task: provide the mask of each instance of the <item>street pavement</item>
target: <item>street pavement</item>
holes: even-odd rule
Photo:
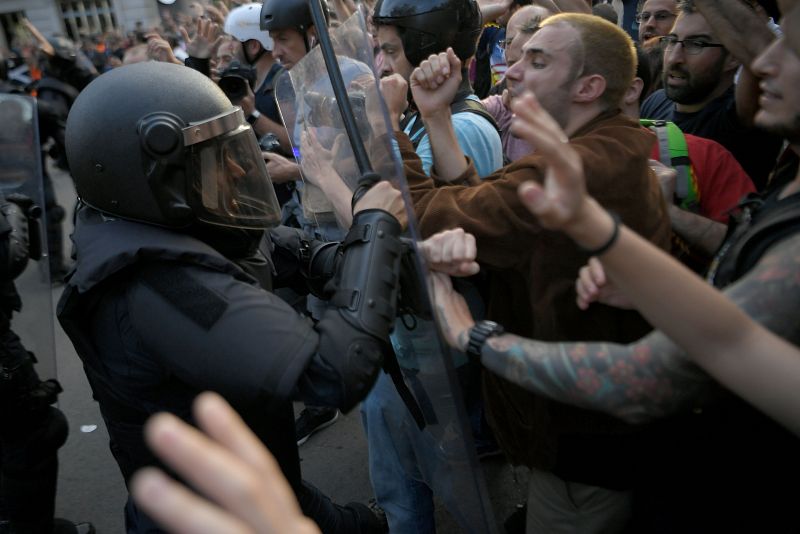
[[[58,324],[54,322],[58,378],[64,389],[58,406],[66,414],[70,427],[69,439],[60,452],[60,468],[56,508],[57,516],[77,521],[91,521],[99,534],[123,533],[123,508],[127,495],[123,480],[108,447],[108,436],[97,406],[93,399],[80,362],[70,342]],[[300,448],[303,476],[340,504],[356,501],[366,503],[372,496],[367,467],[367,449],[358,409],[340,417],[336,423],[314,435]],[[512,513],[516,504],[525,499],[527,474],[521,469],[514,469],[499,456],[482,462],[498,522]],[[70,177],[59,169],[50,169],[59,203],[66,208],[69,214],[65,222],[65,241],[70,232],[72,211],[75,201],[75,194]],[[436,508],[437,531],[444,534],[459,532],[458,526],[438,502]],[[57,287],[52,290],[53,303],[57,302],[62,288]],[[70,251],[68,243],[64,250]]]

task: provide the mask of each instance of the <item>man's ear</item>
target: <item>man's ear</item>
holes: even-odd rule
[[[643,91],[644,83],[642,79],[638,77],[635,77],[631,85],[626,91],[623,97],[623,103],[626,107],[634,104],[638,104],[642,91]]]
[[[315,26],[312,26],[307,29],[306,34],[307,41],[310,47],[313,47],[318,42],[318,38]]]
[[[255,39],[251,39],[242,44],[246,47],[249,57],[255,57],[260,51],[263,47],[259,41]]]
[[[577,103],[590,103],[596,101],[602,96],[606,89],[607,83],[604,77],[598,74],[580,77],[575,83],[573,87],[573,101]]]
[[[725,60],[723,72],[728,72],[732,70],[738,70],[742,63],[737,59],[730,53],[728,52]]]

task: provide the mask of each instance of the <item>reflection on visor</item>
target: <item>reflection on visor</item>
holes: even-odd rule
[[[198,193],[201,206],[198,215],[201,219],[211,223],[231,226],[262,227],[276,225],[279,219],[280,209],[260,151],[250,127],[244,126],[224,136],[199,145],[196,154],[196,193]]]

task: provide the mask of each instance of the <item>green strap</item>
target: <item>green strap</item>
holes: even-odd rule
[[[662,163],[676,170],[678,174],[676,182],[676,201],[684,209],[696,212],[699,205],[700,196],[695,174],[689,158],[688,148],[684,134],[677,125],[672,122],[658,120],[642,119],[640,123],[651,130],[656,134],[659,145],[659,158]]]

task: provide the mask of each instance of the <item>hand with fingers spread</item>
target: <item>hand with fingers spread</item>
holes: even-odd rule
[[[592,302],[596,302],[610,306],[625,309],[634,309],[632,302],[623,293],[618,290],[606,276],[605,271],[600,261],[593,257],[585,267],[581,268],[575,284],[577,297],[576,301],[579,308],[586,311]]]
[[[450,276],[444,273],[434,271],[430,273],[434,306],[438,321],[446,340],[449,345],[463,352],[467,347],[470,329],[476,324],[463,296],[454,289]]]
[[[480,268],[476,261],[477,251],[475,237],[459,228],[438,233],[419,243],[419,249],[430,269],[453,276],[471,276],[477,274]]]
[[[172,49],[168,42],[157,33],[151,33],[146,35],[147,43],[147,54],[149,59],[162,62],[179,64],[180,65],[184,64],[176,58]]]
[[[418,66],[412,73],[410,79],[410,86],[412,91],[414,102],[423,118],[445,111],[449,112],[449,108],[457,92],[462,80],[461,67],[461,62],[451,47],[445,52],[432,55]]]
[[[186,46],[186,51],[189,56],[197,58],[211,58],[214,51],[222,38],[220,34],[220,26],[211,20],[203,17],[199,17],[197,22],[196,33],[191,39],[185,27],[181,26],[180,31]]]
[[[201,533],[280,533],[289,532],[307,534],[319,532],[315,524],[303,515],[291,489],[275,459],[229,405],[216,393],[203,393],[194,402],[194,415],[201,432],[169,414],[159,414],[151,418],[145,428],[145,439],[156,455],[167,465],[191,484],[202,496],[169,478],[157,468],[142,469],[132,479],[131,492],[138,505],[169,531]]]
[[[325,190],[328,185],[343,181],[334,165],[337,155],[341,153],[343,143],[349,143],[346,135],[339,135],[335,140],[332,149],[328,150],[322,146],[312,129],[301,133],[301,154],[303,154],[303,176],[305,180]]]
[[[614,223],[610,215],[587,193],[582,161],[578,153],[569,144],[567,136],[557,122],[542,107],[534,95],[529,92],[512,102],[511,109],[516,114],[510,130],[514,135],[527,141],[537,148],[537,154],[543,156],[548,164],[543,185],[530,181],[520,184],[519,195],[524,205],[535,215],[542,226],[554,230],[562,230],[585,248],[596,248],[607,241],[613,230]]]

